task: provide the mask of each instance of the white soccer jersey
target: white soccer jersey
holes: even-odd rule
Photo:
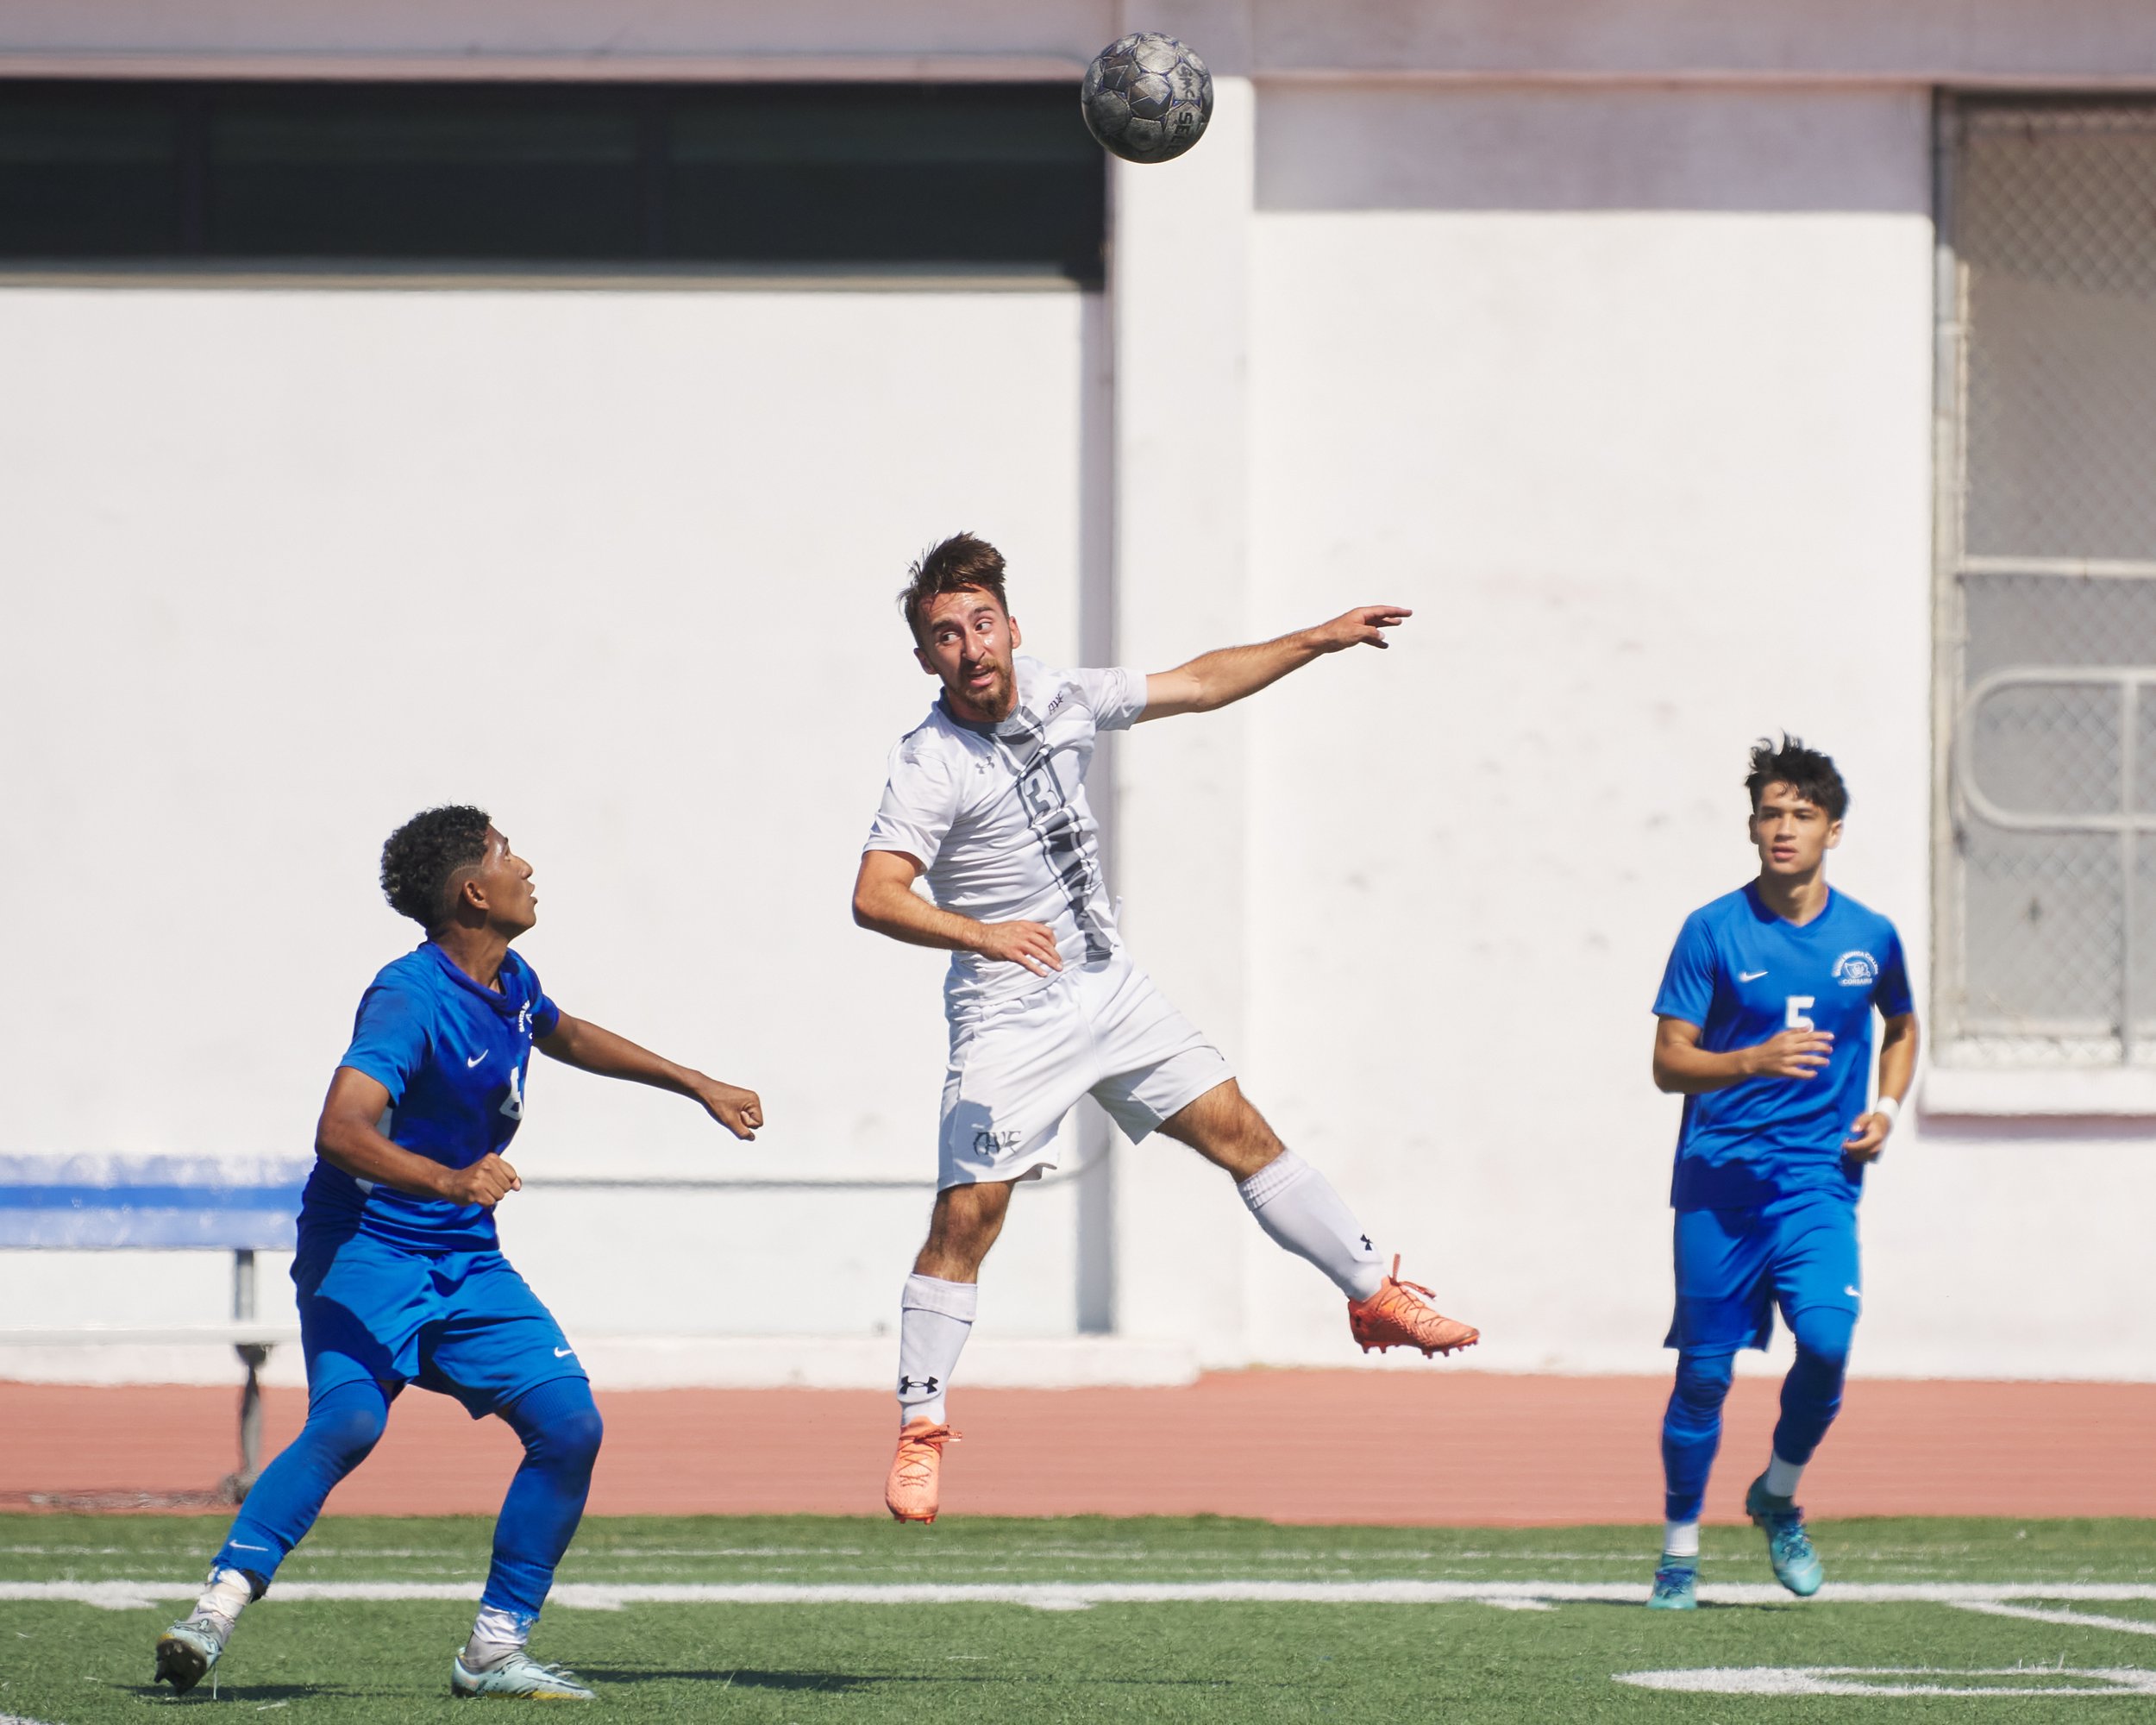
[[[1100,863],[1097,826],[1083,790],[1098,731],[1127,729],[1145,708],[1145,674],[1127,668],[1054,670],[1028,656],[1015,659],[1018,700],[1011,716],[994,726],[973,726],[952,718],[940,700],[893,752],[886,790],[863,850],[905,852],[920,861],[936,903],[984,923],[1030,919],[1052,928],[1065,966],[1104,962],[1122,950]],[[954,1019],[1040,989],[1049,982],[1022,964],[954,952],[945,986],[946,1009]]]

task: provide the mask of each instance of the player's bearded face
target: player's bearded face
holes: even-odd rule
[[[958,717],[975,722],[996,722],[1008,716],[1016,705],[1015,650],[1023,643],[1018,626],[991,594],[971,589],[939,596],[930,607],[916,655],[923,668],[943,681],[949,706]]]
[[[1758,848],[1764,872],[1778,876],[1806,876],[1821,868],[1826,851],[1839,844],[1842,825],[1794,787],[1777,781],[1764,787],[1750,825],[1750,835]]]

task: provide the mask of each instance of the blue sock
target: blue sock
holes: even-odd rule
[[[566,1377],[541,1383],[500,1412],[525,1445],[525,1458],[510,1485],[496,1527],[492,1563],[481,1606],[513,1612],[527,1624],[538,1616],[555,1571],[580,1521],[604,1429],[586,1381]]]
[[[1788,1463],[1807,1464],[1839,1409],[1856,1314],[1836,1308],[1814,1308],[1798,1311],[1789,1320],[1798,1348],[1795,1363],[1784,1380],[1781,1394],[1781,1415],[1773,1434],[1773,1452]]]
[[[245,1571],[266,1585],[287,1553],[309,1532],[332,1489],[369,1454],[385,1429],[390,1396],[379,1383],[361,1379],[335,1385],[311,1404],[302,1432],[262,1472],[248,1496],[212,1566]]]
[[[1733,1354],[1730,1352],[1704,1352],[1686,1348],[1680,1351],[1675,1384],[1665,1414],[1661,1440],[1665,1477],[1665,1519],[1672,1522],[1689,1522],[1699,1519],[1708,1478],[1720,1443],[1722,1405],[1733,1377]]]

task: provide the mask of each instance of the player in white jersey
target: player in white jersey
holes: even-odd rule
[[[1265,1233],[1326,1274],[1348,1298],[1351,1334],[1366,1349],[1405,1345],[1445,1354],[1476,1341],[1476,1329],[1438,1314],[1396,1277],[1328,1182],[1283,1145],[1240,1091],[1226,1060],[1159,993],[1125,953],[1100,865],[1097,827],[1083,789],[1097,732],[1237,701],[1321,656],[1361,643],[1381,647],[1407,611],[1374,605],[1266,643],[1222,649],[1156,675],[1121,668],[1058,671],[1018,654],[1022,631],[1006,607],[1003,557],[983,540],[959,534],[916,563],[901,601],[922,668],[943,684],[927,718],[898,744],[856,880],[853,913],[863,927],[953,954],[944,991],[951,1051],[943,1095],[938,1191],[928,1235],[902,1295],[899,1390],[901,1434],[887,1487],[887,1505],[899,1520],[933,1521],[937,1510],[947,1388],[976,1312],[978,1270],[1002,1227],[1013,1185],[1058,1165],[1062,1120],[1089,1093],[1134,1142],[1161,1130],[1225,1170]],[[934,902],[913,890],[924,875]]]

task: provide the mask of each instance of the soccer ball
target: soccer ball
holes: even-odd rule
[[[1102,51],[1087,67],[1081,84],[1081,113],[1095,141],[1119,157],[1138,164],[1169,160],[1191,148],[1203,135],[1213,107],[1212,76],[1201,60],[1176,39],[1156,32],[1125,35]]]

